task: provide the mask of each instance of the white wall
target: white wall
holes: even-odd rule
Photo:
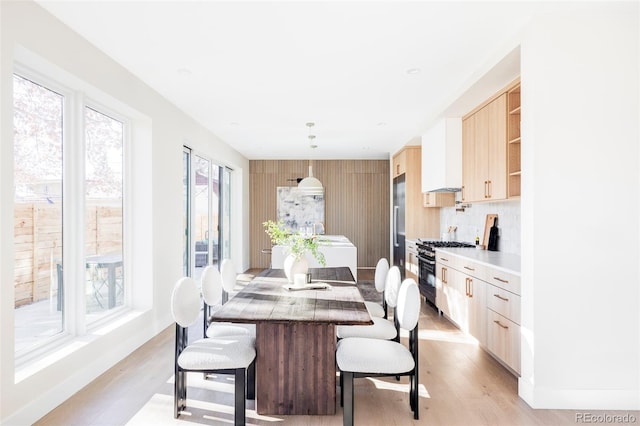
[[[237,191],[232,195],[235,212],[231,231],[234,260],[240,269],[246,268],[249,262],[246,254],[248,221],[248,161],[139,80],[32,2],[1,2],[0,7],[1,30],[0,83],[1,94],[0,115],[0,254],[0,423],[5,424],[31,424],[132,351],[172,323],[169,308],[170,294],[174,283],[182,273],[182,147],[184,143],[236,170],[232,180]],[[139,274],[151,283],[147,287],[152,293],[150,309],[141,309],[130,323],[100,335],[89,336],[85,343],[62,359],[16,383],[14,379],[13,310],[13,242],[12,117],[11,81],[14,56],[20,50],[19,45],[146,116],[150,122],[151,167],[136,176],[148,183],[150,195],[143,199],[151,205],[139,206],[137,211],[148,211],[147,215],[134,214],[134,226],[148,229],[141,235],[148,235],[148,240],[135,242],[135,246],[146,252],[137,254],[142,266],[138,265]]]
[[[640,351],[639,212],[638,88],[638,2],[619,3],[574,3],[574,12],[539,18],[526,32],[521,46],[522,70],[522,335],[522,376],[519,382],[520,396],[534,408],[613,409],[640,409]]]

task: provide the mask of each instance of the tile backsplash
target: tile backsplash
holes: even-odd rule
[[[440,208],[441,235],[451,226],[457,226],[455,237],[456,241],[475,242],[476,232],[482,244],[486,214],[498,214],[497,226],[499,230],[498,251],[508,253],[520,254],[521,245],[520,224],[520,200],[471,204],[463,211],[456,211],[456,207]],[[461,193],[456,193],[457,200]]]

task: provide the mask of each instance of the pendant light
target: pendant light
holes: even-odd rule
[[[300,181],[298,185],[298,189],[305,195],[324,195],[324,189],[321,182],[313,176],[312,167],[310,161],[309,168],[309,176]],[[315,148],[318,146],[313,143],[314,135],[309,134],[310,147]],[[309,133],[314,125],[313,121],[305,124],[309,129]]]
[[[324,189],[321,182],[313,176],[312,167],[313,166],[309,165],[309,176],[305,178],[298,184],[298,188],[303,194],[308,195],[324,195]]]

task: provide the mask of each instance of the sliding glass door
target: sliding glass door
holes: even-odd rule
[[[229,206],[230,174],[229,169],[215,164],[209,159],[185,147],[183,153],[184,216],[183,267],[185,275],[192,276],[198,282],[204,268],[209,265],[218,265],[219,261],[229,248],[229,224],[230,210]]]

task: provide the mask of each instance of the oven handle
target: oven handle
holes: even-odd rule
[[[433,265],[434,267],[436,263],[435,260],[431,260],[421,256],[418,256],[418,260],[427,263],[429,265]]]

